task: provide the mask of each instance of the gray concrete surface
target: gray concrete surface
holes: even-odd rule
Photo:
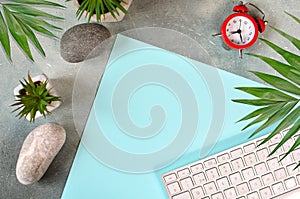
[[[46,59],[39,55],[36,50],[32,48],[36,62],[33,63],[26,59],[13,42],[13,64],[7,60],[1,47],[0,54],[0,66],[1,70],[0,87],[0,181],[0,199],[37,198],[60,198],[69,172],[79,139],[73,120],[72,105],[72,91],[79,65],[68,63],[61,58],[59,51],[60,41],[38,35],[47,55]],[[218,33],[223,20],[230,14],[233,7],[239,1],[218,0],[220,1],[204,0],[134,0],[130,8],[129,13],[122,22],[117,23],[105,24],[112,34],[135,28],[146,27],[162,27],[172,29],[183,33],[199,42],[207,52],[215,66],[242,76],[255,80],[256,78],[248,72],[250,70],[271,71],[267,65],[256,59],[246,56],[241,61],[236,50],[226,51],[222,46],[221,38],[213,38],[211,34]],[[61,151],[50,166],[44,177],[37,183],[27,186],[21,185],[17,180],[15,174],[16,163],[21,146],[27,134],[37,126],[54,120],[64,126],[67,132],[67,140]],[[24,119],[19,120],[11,113],[12,108],[8,106],[14,102],[13,88],[18,84],[18,80],[26,76],[29,69],[32,75],[44,73],[52,79],[57,91],[61,94],[64,101],[61,107],[53,112],[47,119],[38,119],[33,125]],[[300,38],[300,25],[298,25],[283,12],[287,11],[300,17],[299,0],[255,0],[251,2],[263,9],[270,24],[286,31]],[[60,36],[70,27],[85,21],[84,19],[78,21],[75,17],[76,10],[71,2],[58,1],[66,5],[66,9],[51,11],[66,18],[63,22],[53,22],[64,28],[62,32],[56,32]],[[294,47],[268,27],[261,36],[277,43],[285,48],[297,52]],[[278,58],[272,50],[258,41],[254,46],[245,51]]]

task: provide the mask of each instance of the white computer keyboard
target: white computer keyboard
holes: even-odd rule
[[[255,139],[235,147],[195,162],[189,164],[166,173],[162,174],[162,180],[168,195],[172,199],[232,199],[236,198],[241,199],[267,199],[281,196],[290,192],[297,195],[291,198],[300,199],[300,168],[294,169],[300,160],[300,148],[294,151],[280,162],[278,161],[291,146],[298,137],[300,132],[295,135],[292,140],[289,140],[270,157],[268,155],[280,141],[287,131],[287,129],[278,134],[265,144],[259,147],[256,147],[266,136]]]

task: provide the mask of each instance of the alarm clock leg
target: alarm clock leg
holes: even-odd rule
[[[216,33],[218,34],[214,34],[211,36],[216,37],[221,37],[223,35],[220,33]]]
[[[239,50],[239,56],[242,60],[242,50]]]

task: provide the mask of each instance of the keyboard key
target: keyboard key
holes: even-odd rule
[[[286,153],[290,148],[291,148],[294,143],[295,142],[291,139],[288,140],[283,144],[283,148]]]
[[[276,193],[276,195],[284,192],[285,190],[283,185],[280,181],[279,183],[277,183],[273,185],[272,184],[272,188],[274,192],[275,195]]]
[[[260,163],[254,166],[255,170],[257,174],[257,175],[261,175],[267,172],[267,168],[264,162]]]
[[[192,174],[193,172],[195,174],[201,172],[199,171],[203,171],[203,166],[200,162],[199,164],[196,164],[192,166],[191,167]]]
[[[258,189],[262,187],[262,184],[259,178],[255,178],[251,180],[250,179],[249,183],[252,190],[254,190]]]
[[[300,148],[297,149],[292,152],[292,156],[294,157],[294,160],[298,162],[300,159]]]
[[[270,198],[272,195],[271,189],[268,187],[266,187],[260,190],[259,191],[261,195],[262,198]]]
[[[245,156],[244,155],[245,164],[249,166],[254,164],[255,162],[256,164],[257,159],[256,161],[256,157],[254,153],[251,153],[249,154]]]
[[[192,194],[194,198],[195,199],[202,199],[205,195],[203,190],[202,187],[198,186],[200,187],[197,187],[191,190]]]
[[[217,190],[217,188],[214,182],[209,182],[211,183],[204,184],[204,187],[203,185],[206,194],[209,195],[210,195],[216,192]]]
[[[226,189],[224,192],[225,195],[227,199],[231,199],[237,196],[236,190],[232,187],[233,188]]]
[[[297,163],[292,163],[294,164],[291,164],[286,167],[287,169],[288,174],[291,176],[297,174],[298,174],[299,170],[297,169],[295,169],[297,165]]]
[[[182,193],[181,193],[177,195],[172,197],[172,199],[192,199],[189,192],[184,192]]]
[[[267,158],[269,153],[267,148],[262,148],[264,149],[261,149],[256,152],[257,154],[258,160],[263,161],[265,161]]]
[[[230,152],[232,158],[234,158],[241,157],[241,156],[243,153],[242,149],[238,148],[239,149],[236,149]]]
[[[249,188],[247,183],[243,183],[241,184],[240,184],[236,186],[239,194],[243,195],[244,194],[249,192]]]
[[[278,148],[274,154],[277,155],[279,155],[283,153],[283,147],[279,147],[281,148]],[[270,145],[269,148],[270,152],[272,152],[277,146],[277,144],[272,144],[274,145]]]
[[[224,153],[226,154],[223,154],[217,157],[218,162],[220,163],[227,162],[230,158],[229,154],[228,153]]]
[[[231,163],[233,170],[235,170],[236,171],[241,169],[244,168],[244,164],[242,158],[239,158],[232,160]]]
[[[178,171],[178,174],[179,178],[182,178],[190,175],[190,172],[188,168]]]
[[[206,161],[204,161],[204,165],[206,168],[210,168],[215,166],[217,163],[215,159],[213,158],[214,159],[210,159]]]
[[[206,182],[207,182],[206,178],[203,172],[201,172],[193,176],[194,181],[196,184],[197,185],[201,185]]]
[[[227,175],[226,176],[230,174],[231,172],[232,171],[230,166],[229,163],[223,163],[225,164],[221,164],[219,167],[219,170],[221,175],[223,176]]]
[[[242,178],[239,172],[235,172],[237,173],[234,173],[229,176],[230,178],[231,183],[234,185],[238,184],[242,182]]]
[[[270,139],[270,142],[273,143],[277,144],[278,143],[282,140],[282,136],[281,133],[278,133]]]
[[[274,158],[267,160],[267,164],[270,170],[272,170],[276,169],[280,167],[280,165],[278,161],[278,159],[279,158],[275,157]]]
[[[224,198],[222,193],[220,192],[217,193],[212,195],[211,198],[212,199],[223,199]]]
[[[267,173],[269,174],[266,174],[262,176],[262,180],[265,186],[266,185],[267,186],[273,184],[275,181],[273,176],[272,173]]]
[[[275,171],[274,170],[274,175],[276,180],[279,181],[286,178],[286,174],[285,169],[281,168],[282,169],[279,169]]]
[[[298,181],[298,184],[300,184],[300,175],[299,173],[296,177]]]
[[[174,183],[167,185],[168,189],[170,194],[173,195],[181,192],[180,186],[179,186],[178,182],[174,182]]]
[[[216,181],[218,186],[220,190],[223,190],[229,187],[230,185],[229,186],[229,182],[227,178],[228,177],[225,177],[221,178]]]
[[[168,183],[169,183],[176,180],[177,178],[175,174],[173,173],[171,174],[170,174],[164,177],[165,182]]]
[[[208,170],[207,169],[206,174],[208,178],[208,180],[213,180],[219,177],[220,177],[218,172],[216,168],[212,168]]]
[[[258,199],[259,198],[259,194],[257,192],[253,192],[247,195],[247,199]]]
[[[285,185],[287,189],[287,190],[295,188],[297,186],[296,181],[294,177],[290,178],[284,181]]]
[[[191,190],[189,189],[193,188],[193,183],[190,177],[180,180],[181,186],[182,184],[182,189],[185,190]]]
[[[284,159],[282,159],[281,163],[283,164],[281,165],[285,165],[284,166],[289,164],[294,163],[294,161],[292,155],[293,154],[291,154],[287,155]],[[286,154],[282,154],[281,156],[280,154],[280,160],[284,155]]]
[[[244,145],[244,149],[245,153],[249,153],[254,151],[256,149],[256,145],[254,143],[250,143],[252,144],[249,144],[245,146]]]
[[[242,174],[245,180],[248,181],[248,180],[253,178],[255,175],[252,167],[248,167],[250,168],[247,168],[243,170],[242,169]]]

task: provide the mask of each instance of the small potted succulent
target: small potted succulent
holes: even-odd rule
[[[89,23],[92,19],[92,21],[103,22],[117,22],[122,20],[127,13],[129,11],[127,11],[129,7],[132,2],[132,0],[73,0],[74,4],[78,9],[76,13],[77,18],[80,19],[84,14],[88,21]],[[71,0],[66,0],[69,1]]]
[[[24,117],[30,121],[30,122],[34,122],[36,118],[43,116],[46,117],[46,114],[48,114],[55,109],[60,106],[61,102],[61,97],[57,96],[56,93],[48,79],[44,74],[36,76],[32,78],[28,72],[28,81],[24,77],[24,81],[20,80],[20,84],[14,90],[14,94],[16,98],[15,103],[10,106],[16,106],[18,107],[12,111],[14,112],[20,110],[16,117],[20,118]]]
[[[270,155],[274,154],[280,147],[295,136],[300,129],[300,55],[295,54],[265,39],[260,39],[285,59],[285,63],[265,56],[247,53],[250,55],[259,58],[273,68],[280,76],[254,71],[252,71],[253,74],[270,85],[272,87],[242,87],[236,88],[242,91],[254,96],[254,99],[237,99],[232,101],[259,107],[257,109],[241,119],[240,121],[252,120],[245,126],[243,130],[256,124],[260,124],[254,132],[249,136],[252,137],[263,130],[275,124],[275,128],[261,144],[266,143],[278,133],[286,128],[290,129],[288,131],[282,139],[270,153]],[[270,27],[293,44],[300,51],[300,40],[272,26]],[[280,160],[282,160],[300,146],[300,137],[298,137],[291,147]],[[300,24],[300,19],[291,14],[287,13],[291,18]],[[298,168],[300,165],[300,161],[297,166]]]

